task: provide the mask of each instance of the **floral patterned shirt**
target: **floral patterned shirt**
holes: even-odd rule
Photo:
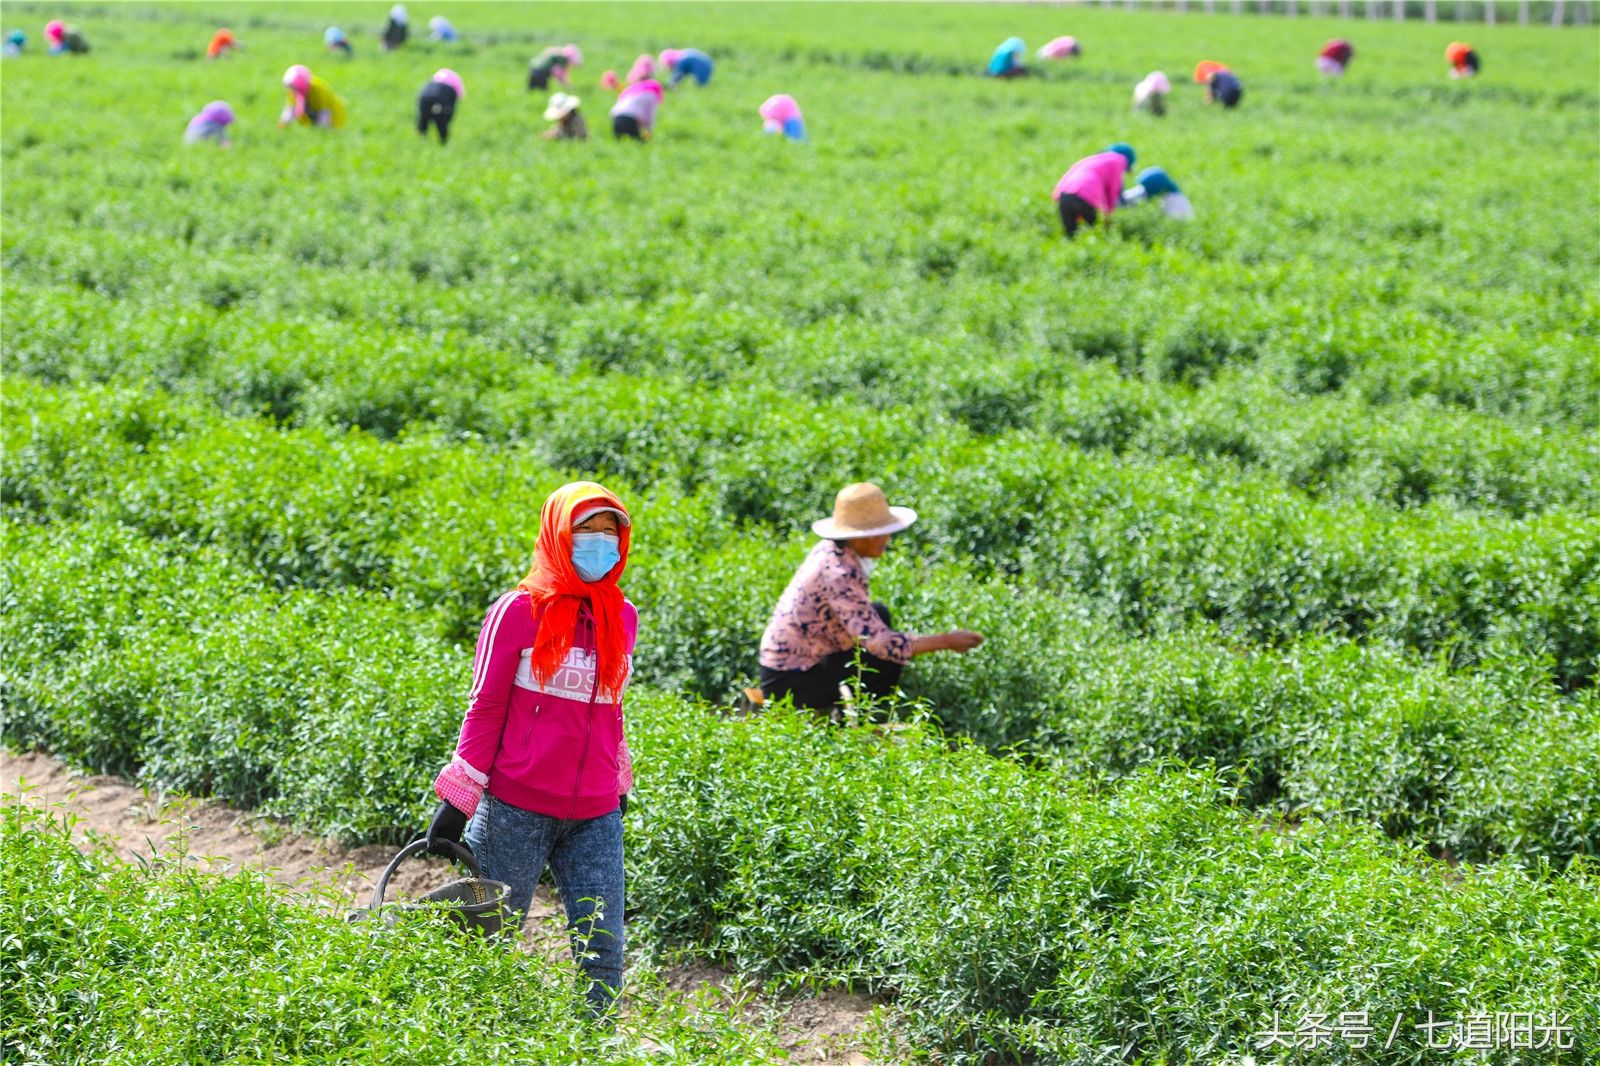
[[[860,558],[853,550],[823,539],[809,553],[782,595],[760,643],[759,662],[765,668],[787,671],[805,670],[817,665],[826,655],[854,648],[859,643],[865,651],[891,662],[906,663],[912,658],[912,636],[889,628],[873,609],[868,594],[868,579]]]

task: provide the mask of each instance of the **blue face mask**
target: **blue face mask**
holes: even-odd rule
[[[600,532],[573,533],[572,561],[580,577],[586,582],[597,582],[607,575],[620,559],[619,538],[612,534]]]

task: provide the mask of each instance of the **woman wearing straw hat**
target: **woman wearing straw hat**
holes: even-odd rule
[[[894,534],[908,528],[917,518],[913,509],[889,505],[882,490],[872,483],[847,485],[837,494],[833,516],[813,523],[812,528],[822,540],[814,546],[780,598],[760,645],[760,694],[765,700],[790,696],[796,706],[829,713],[841,703],[841,687],[849,678],[859,646],[861,663],[860,684],[873,696],[886,696],[897,686],[903,666],[916,656],[936,651],[969,652],[983,641],[982,635],[962,629],[923,637],[894,630],[887,607],[868,598],[868,575]]]
[[[543,138],[553,140],[565,139],[584,140],[588,137],[586,124],[579,111],[580,98],[574,95],[562,92],[558,92],[552,97],[544,114],[545,120],[556,124],[544,132]]]

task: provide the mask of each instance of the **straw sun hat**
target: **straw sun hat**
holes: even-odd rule
[[[576,109],[580,106],[580,99],[573,95],[558,91],[551,99],[544,115],[545,121],[558,121]]]
[[[870,483],[858,483],[847,486],[837,494],[833,516],[813,522],[812,529],[819,537],[836,540],[870,537],[900,532],[910,526],[917,518],[916,512],[910,508],[889,506],[882,488]]]

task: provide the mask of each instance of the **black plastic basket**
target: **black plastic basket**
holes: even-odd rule
[[[458,861],[470,871],[471,876],[451,881],[409,903],[386,903],[384,899],[390,879],[403,861],[426,850],[428,845],[426,838],[420,838],[403,847],[390,862],[377,883],[369,907],[354,910],[348,917],[352,921],[364,921],[376,918],[391,925],[396,911],[442,910],[464,928],[487,935],[498,934],[502,928],[502,909],[509,892],[509,886],[503,882],[484,878],[471,850],[456,842],[448,842]]]

